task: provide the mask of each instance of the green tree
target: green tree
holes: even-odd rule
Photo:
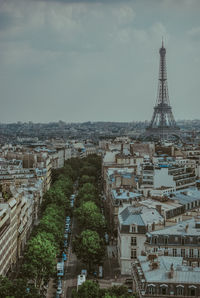
[[[54,188],[56,188],[61,189],[63,193],[64,193],[66,197],[69,197],[73,191],[73,184],[72,180],[68,177],[63,176],[65,175],[60,175],[59,180],[54,183]]]
[[[9,296],[11,295],[12,287],[12,282],[6,277],[4,277],[0,276],[0,298],[6,298],[4,297]]]
[[[84,173],[81,177],[79,183],[81,185],[86,184],[84,183],[89,183],[94,184],[95,182],[95,176],[89,176]]]
[[[6,277],[4,277],[0,276],[0,298],[37,298],[41,297],[38,293],[37,289],[35,287],[27,285],[27,280],[18,278],[18,279],[11,280]]]
[[[97,169],[92,165],[87,165],[89,166],[85,166],[81,169],[80,174],[80,176],[84,175],[96,177],[95,178],[98,176]]]
[[[35,285],[39,288],[40,288],[42,281],[47,280],[52,276],[55,271],[56,247],[55,249],[54,245],[46,238],[45,239],[44,233],[39,233],[29,241],[28,245],[28,249],[26,253],[26,262],[29,264],[27,265],[31,264],[33,271],[33,278],[35,281]]]
[[[85,282],[79,287],[78,292],[74,291],[72,294],[72,298],[98,298],[99,296],[99,285],[97,283],[90,280],[88,280]]]
[[[92,265],[97,264],[99,264],[102,260],[105,254],[105,248],[103,244],[103,242],[96,231],[86,230],[85,229],[73,242],[73,249],[75,252],[78,258],[82,260],[82,262],[88,265],[88,269],[90,270],[92,269]]]
[[[77,207],[80,206],[81,202],[84,201],[88,201],[88,196],[90,200],[92,200],[96,201],[98,197],[97,190],[95,186],[93,184],[89,183],[84,183],[86,184],[83,184],[81,188],[79,190],[76,202],[76,205]]]
[[[55,204],[49,204],[45,211],[38,227],[38,229],[40,232],[44,231],[44,232],[53,234],[54,237],[56,242],[58,243],[62,240],[64,229],[64,220],[65,212],[62,206],[58,206]]]
[[[96,194],[96,189],[94,185],[90,183],[86,183],[79,189],[79,193],[78,196],[80,197],[84,195],[85,194],[90,194],[95,196]]]
[[[83,164],[83,160],[82,160],[79,158],[71,158],[71,159],[66,161],[65,163],[65,167],[66,165],[70,165],[73,170],[73,181],[75,181],[79,176],[80,172],[80,168],[81,168]]]
[[[45,194],[43,198],[42,209],[45,210],[48,204],[56,204],[61,206],[65,206],[67,203],[66,197],[61,187],[51,187]]]
[[[108,289],[107,290],[107,294],[111,295],[111,297],[129,298],[130,298],[130,294],[128,293],[128,289],[127,287],[122,285],[123,286],[114,286]],[[133,297],[132,294],[131,296]]]
[[[99,211],[99,209],[95,203],[91,201],[89,201],[81,204],[81,206],[75,211],[75,215],[76,215],[79,222],[79,226],[83,228],[81,229],[88,229],[98,231],[98,232],[103,234],[105,231],[105,220],[103,216]]]
[[[64,167],[57,169],[53,169],[52,172],[52,183],[53,183],[58,180],[59,180],[61,176],[67,177],[72,179],[72,180],[76,179],[76,175],[74,171],[70,165],[69,164],[65,164]]]
[[[45,215],[41,220],[39,226],[39,231],[43,231],[47,233],[52,233],[54,236],[56,241],[60,242],[62,238],[63,234],[63,229],[60,229],[60,228],[57,221],[50,215]]]

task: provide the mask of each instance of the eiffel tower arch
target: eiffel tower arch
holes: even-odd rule
[[[168,138],[171,136],[176,136],[180,137],[180,129],[177,125],[172,112],[172,107],[171,109],[169,98],[167,81],[166,58],[165,59],[166,53],[166,49],[162,40],[162,46],[159,51],[160,57],[159,73],[158,88],[157,99],[152,118],[150,124],[146,129],[144,137],[151,137],[149,136],[160,138],[158,139]]]

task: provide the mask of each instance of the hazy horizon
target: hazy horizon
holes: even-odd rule
[[[166,52],[169,97],[175,119],[199,119],[199,111],[200,45],[200,1],[196,0],[100,0],[8,0],[0,2],[0,82],[1,98],[0,123],[28,122],[41,123],[55,122],[61,120],[68,123],[97,122],[117,122],[150,121],[153,113],[153,108],[156,102],[159,64],[159,50],[163,35],[167,53]]]

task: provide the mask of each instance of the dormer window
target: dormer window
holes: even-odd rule
[[[131,233],[137,233],[137,226],[135,225],[131,225],[131,230],[130,228]]]

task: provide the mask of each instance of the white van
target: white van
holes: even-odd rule
[[[98,271],[98,276],[99,278],[103,278],[103,266],[99,266]]]
[[[78,287],[82,285],[86,280],[86,276],[81,274],[82,275],[78,275],[77,282],[77,290],[78,292]]]

